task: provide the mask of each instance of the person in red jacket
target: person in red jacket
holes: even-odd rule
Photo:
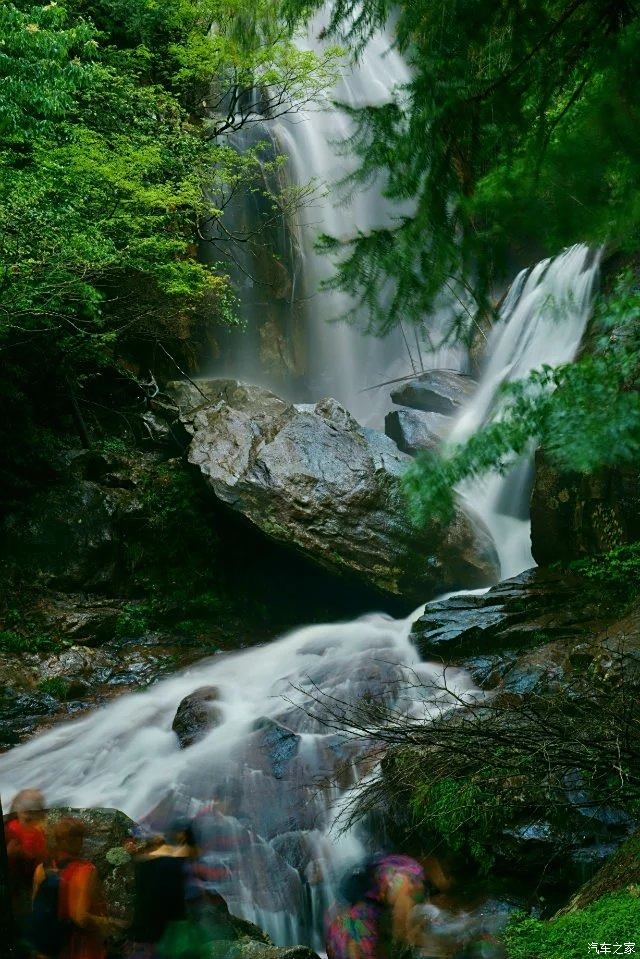
[[[36,868],[47,856],[46,819],[45,803],[41,792],[35,789],[26,789],[18,793],[14,799],[4,824],[11,902],[14,926],[19,943],[23,942],[30,913],[33,879]],[[23,952],[26,947],[19,945]]]

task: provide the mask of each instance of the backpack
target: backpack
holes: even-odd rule
[[[35,952],[44,956],[48,959],[56,959],[67,941],[70,933],[71,925],[70,920],[61,918],[59,913],[60,891],[60,872],[57,868],[45,869],[45,876],[36,893],[33,903],[28,932],[28,938],[31,946]]]

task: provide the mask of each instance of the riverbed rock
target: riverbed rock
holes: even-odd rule
[[[427,530],[416,530],[409,521],[400,481],[410,461],[385,434],[362,428],[338,402],[329,398],[312,406],[296,407],[262,388],[224,379],[206,382],[173,384],[170,388],[180,407],[182,420],[192,436],[188,459],[201,470],[216,496],[272,538],[289,544],[328,569],[353,574],[383,592],[417,602],[431,595],[462,586],[478,586],[490,583],[497,577],[497,559],[490,536],[479,521],[472,519],[459,507],[449,526],[434,521]]]
[[[467,402],[473,394],[477,385],[475,380],[463,373],[446,370],[431,370],[403,383],[391,391],[391,399],[395,404],[418,410],[449,416],[455,415]]]
[[[640,888],[640,832],[637,832],[624,842],[618,849],[584,885],[575,894],[558,915],[570,913],[583,908],[596,901],[605,895],[618,892],[629,887]]]
[[[462,595],[430,604],[414,625],[411,637],[424,659],[444,659],[448,662],[460,662],[471,657],[487,657],[547,644],[552,640],[569,639],[577,641],[584,637],[586,626],[595,634],[605,622],[599,597],[589,595],[585,580],[576,575],[558,570],[535,568],[500,583],[482,595]]]
[[[433,451],[438,449],[449,428],[450,418],[438,413],[428,413],[416,410],[402,408],[388,413],[385,418],[385,432],[396,444],[401,451],[414,456],[421,451]]]
[[[535,461],[535,478],[531,502],[532,554],[539,564],[573,560],[589,554],[605,552],[615,547],[640,539],[640,472],[637,468],[603,469],[591,475],[561,472],[549,462],[543,451],[537,450]]]
[[[206,686],[198,689],[183,699],[179,705],[171,728],[176,734],[181,748],[186,748],[203,739],[219,724],[222,718],[222,712],[217,703],[219,696],[218,688],[211,686]]]

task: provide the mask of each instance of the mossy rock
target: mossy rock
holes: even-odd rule
[[[632,887],[640,887],[640,832],[637,832],[622,845],[617,851],[598,871],[593,877],[582,886],[559,915],[570,913],[583,909],[590,904],[598,900],[605,895],[613,893]],[[637,927],[640,931],[640,920]]]

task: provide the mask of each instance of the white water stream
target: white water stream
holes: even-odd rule
[[[500,311],[500,318],[487,340],[485,367],[476,392],[455,423],[447,440],[451,445],[466,440],[488,421],[500,418],[500,390],[503,385],[525,379],[532,372],[545,366],[556,367],[575,359],[592,309],[593,294],[599,267],[599,258],[584,245],[575,245],[553,259],[540,262],[532,270],[523,270],[512,284]],[[505,477],[495,473],[463,484],[459,491],[485,523],[494,538],[501,566],[501,578],[509,578],[535,565],[531,554],[529,504],[533,474],[533,460],[531,455],[525,456]]]
[[[348,623],[304,627],[266,646],[210,659],[145,691],[124,696],[87,717],[63,724],[0,757],[0,790],[5,804],[21,788],[38,785],[50,804],[79,807],[102,806],[120,808],[135,819],[146,817],[163,824],[177,814],[194,816],[207,861],[218,873],[214,883],[233,911],[261,924],[279,944],[310,943],[321,950],[322,914],[334,897],[334,884],[347,867],[362,857],[363,847],[354,832],[342,836],[331,830],[338,798],[366,772],[365,746],[328,729],[316,716],[323,716],[323,706],[313,706],[314,717],[301,707],[317,688],[337,700],[351,704],[367,693],[428,718],[432,710],[448,706],[449,697],[434,688],[419,700],[403,701],[402,682],[408,666],[428,684],[438,684],[443,667],[420,663],[408,637],[413,617],[401,621],[375,613]],[[181,750],[171,726],[180,701],[195,690],[213,684],[219,693],[220,723],[200,742]],[[447,684],[464,696],[475,692],[465,672],[447,672]]]
[[[410,205],[391,202],[385,196],[382,176],[352,192],[337,185],[358,168],[359,160],[340,147],[354,133],[354,122],[348,114],[328,102],[275,120],[261,119],[236,137],[239,147],[266,139],[271,142],[273,154],[287,157],[286,180],[298,187],[313,184],[313,198],[283,227],[287,235],[281,242],[292,284],[287,320],[288,353],[296,354],[303,371],[280,382],[266,371],[276,347],[272,344],[266,360],[261,354],[265,348],[262,331],[256,338],[255,328],[263,322],[268,311],[261,299],[260,284],[251,277],[260,270],[247,251],[241,251],[242,269],[234,272],[250,329],[240,340],[235,337],[218,373],[269,385],[296,400],[332,396],[348,408],[363,425],[380,428],[390,404],[388,390],[366,391],[379,384],[421,370],[423,361],[458,369],[465,359],[462,351],[454,348],[440,349],[435,357],[428,355],[426,328],[398,325],[383,338],[366,334],[369,316],[359,307],[351,323],[341,320],[355,305],[346,293],[320,288],[335,273],[331,258],[316,251],[315,245],[320,233],[343,239],[393,225],[395,220],[410,211]],[[409,78],[408,66],[394,47],[391,32],[375,34],[362,52],[357,63],[345,63],[328,101],[343,103],[350,107],[379,106],[400,95]],[[324,37],[330,13],[325,9],[314,18],[297,45],[320,54],[332,41]],[[430,319],[430,337],[437,342],[436,319]],[[241,208],[236,212],[241,221],[252,213]],[[295,380],[300,375],[306,391],[301,394]],[[295,366],[289,355],[286,362]]]

